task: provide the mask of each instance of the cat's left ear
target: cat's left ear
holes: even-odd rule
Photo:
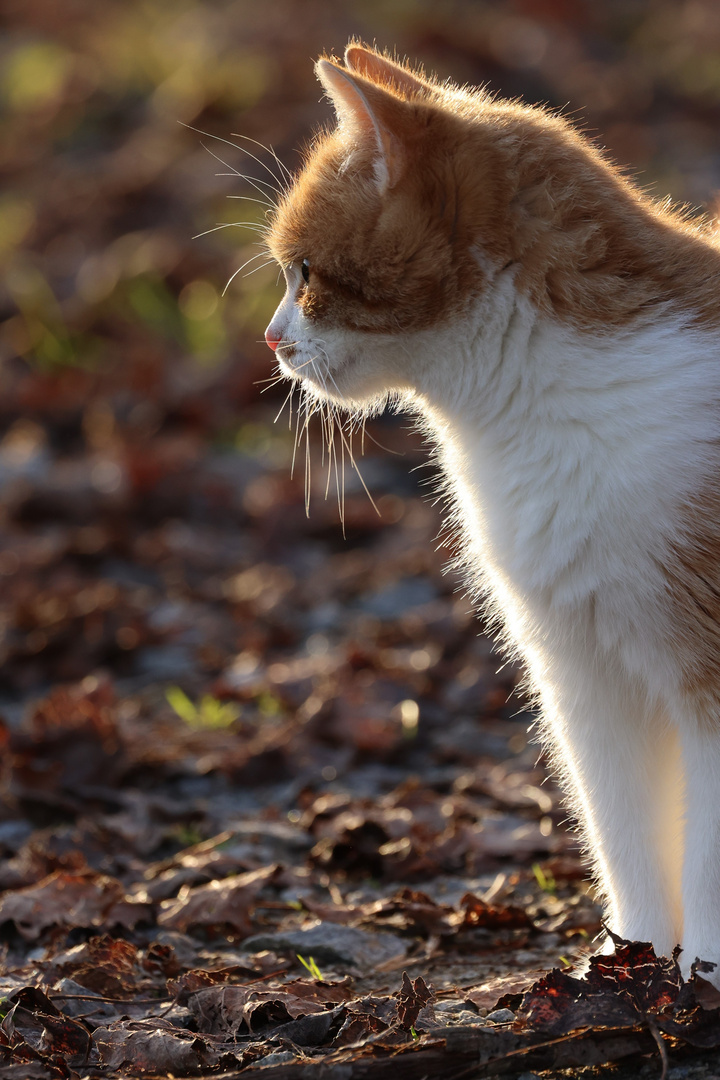
[[[348,70],[356,72],[378,85],[386,87],[398,96],[404,97],[409,99],[416,96],[424,96],[432,89],[419,73],[411,72],[408,68],[373,50],[352,41],[345,50],[345,63]]]
[[[375,152],[375,173],[381,193],[396,185],[401,178],[405,161],[400,135],[408,123],[408,104],[377,84],[326,59],[320,59],[316,65],[316,74],[332,101],[341,126],[358,146],[370,146]]]

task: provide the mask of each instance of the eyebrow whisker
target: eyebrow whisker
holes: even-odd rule
[[[187,128],[205,137],[210,138],[229,146],[245,154],[261,166],[272,178],[275,184],[271,185],[264,181],[258,181],[273,189],[277,195],[282,195],[287,188],[287,182],[281,181],[268,165],[250,151],[230,141],[230,140],[187,124],[182,124]],[[226,162],[221,162],[229,167]]]

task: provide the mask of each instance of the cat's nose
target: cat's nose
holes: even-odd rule
[[[268,326],[265,333],[265,339],[267,344],[274,352],[282,339],[282,335],[273,330],[271,326]]]

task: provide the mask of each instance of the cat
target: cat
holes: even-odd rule
[[[590,864],[604,897],[607,927],[625,939],[650,941],[659,955],[682,943],[681,966],[686,976],[695,958],[720,963],[720,240],[709,225],[649,199],[571,124],[552,112],[440,82],[353,41],[343,60],[323,56],[315,70],[337,114],[337,127],[316,137],[302,169],[271,214],[267,245],[285,275],[286,292],[265,333],[283,372],[314,398],[365,415],[390,402],[419,416],[436,449],[467,574],[507,647],[522,658],[540,714],[540,730],[579,826]],[[720,988],[720,966],[706,976]]]

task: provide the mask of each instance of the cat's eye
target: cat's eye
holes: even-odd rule
[[[310,274],[310,264],[308,258],[303,258],[301,266],[301,271],[303,279],[307,283],[309,282]]]

